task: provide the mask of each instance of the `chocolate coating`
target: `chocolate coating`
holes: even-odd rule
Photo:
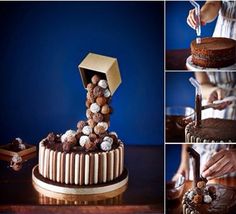
[[[199,66],[204,67],[214,68],[225,67],[231,65],[235,63],[236,53],[236,41],[232,39],[226,38],[222,38],[211,37],[207,38],[202,38],[200,44],[197,44],[195,40],[191,42],[191,49],[192,59],[193,63]]]
[[[232,142],[236,142],[236,131],[235,133],[236,127],[236,120],[232,120],[213,118],[209,118],[201,121],[201,127],[195,127],[194,123],[191,123],[186,126],[186,133],[190,133],[190,135],[201,139],[201,141],[205,140],[210,141],[215,141],[219,142],[222,141],[227,142],[231,141]]]

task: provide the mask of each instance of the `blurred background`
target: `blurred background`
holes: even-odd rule
[[[192,72],[166,72],[166,106],[179,106],[190,107],[194,108],[195,103],[195,90],[191,83],[190,84],[189,79],[190,77],[194,77],[194,73]]]
[[[188,2],[190,1],[166,1],[166,48],[167,50],[174,49],[179,49],[190,48],[190,42],[196,38],[196,31],[189,27],[186,21],[188,16],[189,10],[193,9],[193,6]],[[214,21],[201,28],[202,33],[201,37],[208,37],[212,36],[216,22],[216,20],[214,20]],[[197,1],[201,6],[203,5],[205,1]]]
[[[113,97],[112,105],[114,110],[111,120],[111,130],[116,131],[125,144],[159,145],[163,143],[163,48],[164,44],[163,37],[163,2],[0,2],[0,70],[1,74],[0,83],[1,109],[0,113],[1,139],[1,144],[4,144],[19,136],[26,142],[36,144],[50,132],[63,133],[68,129],[75,129],[78,121],[85,118],[85,104],[86,92],[82,85],[77,66],[89,52],[115,57],[118,61],[123,81]]]
[[[166,144],[166,181],[171,181],[172,177],[174,176],[178,169],[181,159],[181,144]]]

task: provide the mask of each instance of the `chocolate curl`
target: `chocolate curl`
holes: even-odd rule
[[[191,147],[187,147],[187,151],[192,159],[193,169],[193,188],[197,187],[197,182],[201,180],[202,180],[200,176],[200,157],[199,153],[198,153],[193,149]]]

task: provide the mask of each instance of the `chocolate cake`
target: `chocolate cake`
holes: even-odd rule
[[[208,185],[204,186],[206,187],[200,188],[196,187],[189,190],[184,194],[182,202],[183,208],[183,214],[221,214],[234,213],[233,208],[235,205],[236,198],[235,189],[224,186],[217,184],[212,184]]]
[[[188,146],[187,151],[192,160],[193,172],[193,187],[187,191],[184,195],[182,200],[183,210],[183,214],[221,214],[232,213],[231,210],[236,204],[236,193],[235,188],[228,187],[217,184],[212,184],[206,185],[208,180],[200,175],[200,155],[192,148]]]
[[[116,133],[108,131],[110,124],[110,115],[112,111],[110,105],[111,97],[111,93],[108,86],[107,80],[103,79],[97,75],[93,75],[91,80],[87,85],[86,114],[87,120],[77,122],[77,130],[69,130],[62,134],[49,133],[47,137],[40,142],[39,147],[39,173],[45,178],[51,181],[66,184],[71,184],[80,186],[106,183],[117,178],[123,173],[124,167],[124,145],[118,137]]]
[[[236,142],[236,131],[235,133],[236,127],[236,120],[232,120],[213,118],[209,118],[207,119],[201,120],[201,124],[200,126],[196,126],[194,121],[190,123],[186,126],[185,131],[185,142],[202,142],[206,143],[211,142]]]
[[[197,44],[195,40],[191,42],[191,49],[192,61],[195,65],[206,68],[217,68],[226,67],[232,65],[236,62],[236,41],[232,39],[226,38],[208,37],[210,38],[202,38],[200,44]]]

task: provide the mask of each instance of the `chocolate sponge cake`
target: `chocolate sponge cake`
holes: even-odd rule
[[[232,39],[226,38],[208,37],[210,38],[202,38],[200,44],[197,44],[195,40],[191,42],[191,48],[192,60],[193,64],[206,68],[215,68],[226,67],[232,65],[236,62],[236,41]]]
[[[186,127],[185,130],[185,141],[188,142],[202,142],[206,143],[211,142],[236,142],[236,131],[235,133],[236,127],[236,120],[232,120],[213,118],[209,118],[201,121],[201,125],[200,127],[196,127],[194,122],[189,123]]]

